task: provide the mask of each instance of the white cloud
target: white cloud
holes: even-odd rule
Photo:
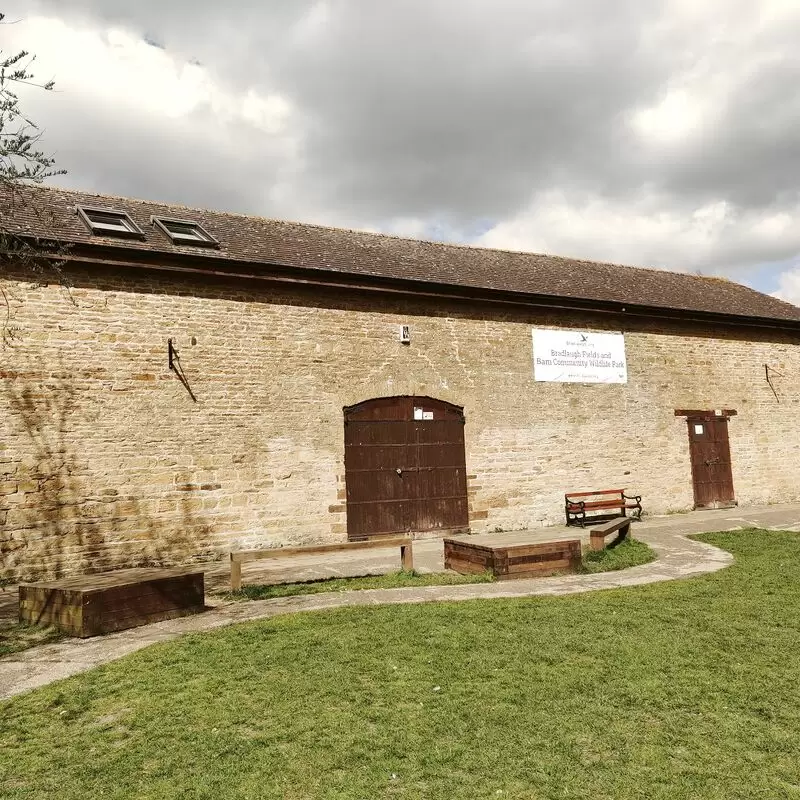
[[[703,120],[703,105],[685,89],[670,89],[663,98],[654,105],[635,111],[632,116],[632,126],[647,141],[653,141],[659,144],[669,144],[681,141],[699,130]]]
[[[421,238],[425,237],[429,226],[429,221],[420,218],[408,217],[395,217],[379,227],[383,232],[398,236],[412,238]]]
[[[278,93],[264,93],[253,87],[238,89],[220,82],[208,68],[177,57],[123,28],[93,29],[71,26],[56,18],[32,17],[11,33],[9,50],[22,47],[41,54],[37,61],[37,71],[57,75],[57,96],[71,103],[80,97],[88,97],[96,104],[110,111],[116,108],[148,115],[153,126],[170,119],[182,118],[206,109],[222,121],[249,124],[268,134],[284,133],[290,127],[292,110],[290,102]]]
[[[291,107],[285,98],[278,94],[272,94],[265,97],[259,95],[257,90],[249,89],[241,101],[240,109],[242,118],[264,132],[270,134],[277,134],[287,129],[291,115]]]
[[[784,272],[779,276],[778,281],[779,289],[772,295],[796,305],[800,307],[800,258],[797,265],[793,268]]]
[[[508,220],[500,222],[480,238],[478,243],[486,246],[566,255],[575,257],[682,270],[708,269],[722,273],[737,274],[761,253],[763,262],[780,260],[800,251],[800,204],[788,211],[744,211],[735,209],[724,200],[713,201],[699,207],[682,210],[674,208],[667,197],[643,194],[636,198],[613,202],[599,195],[577,196],[558,191],[552,191],[536,196],[529,207]]]
[[[55,149],[58,165],[69,171],[61,182],[100,192],[130,194],[200,205],[215,205],[206,188],[226,179],[237,183],[222,193],[231,197],[246,187],[258,205],[270,205],[272,196],[293,195],[286,185],[301,166],[302,132],[290,100],[262,79],[260,85],[236,86],[224,80],[212,69],[153,45],[126,27],[91,27],[79,21],[70,23],[55,17],[33,16],[8,29],[6,53],[24,48],[39,55],[35,64],[37,77],[56,76],[56,91],[51,93],[28,87],[22,100],[26,113],[45,129],[44,146]],[[119,175],[128,175],[128,185],[120,185]]]

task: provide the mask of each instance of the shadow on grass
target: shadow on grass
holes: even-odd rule
[[[38,646],[58,641],[67,636],[53,627],[40,627],[14,622],[0,622],[0,658]]]

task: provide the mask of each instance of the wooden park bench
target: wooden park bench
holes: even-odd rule
[[[627,496],[624,489],[615,489],[599,490],[584,492],[573,492],[565,494],[566,525],[577,523],[583,528],[587,519],[587,512],[592,512],[592,517],[588,521],[618,517],[625,517],[627,509],[633,511],[639,519],[642,513],[641,496]]]
[[[242,580],[242,563],[265,559],[279,559],[303,556],[311,556],[336,552],[345,552],[353,550],[396,547],[400,548],[402,570],[413,571],[413,541],[411,537],[394,537],[378,538],[364,541],[293,547],[287,547],[230,552],[231,566],[231,586],[233,591],[241,590]]]
[[[629,533],[631,521],[631,517],[618,517],[618,518],[593,526],[590,531],[590,549],[593,551],[599,551],[605,549],[605,540],[607,536],[613,533],[619,534],[613,545],[618,544],[626,538]]]

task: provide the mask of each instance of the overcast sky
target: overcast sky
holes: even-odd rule
[[[5,53],[23,47],[37,54],[37,77],[57,79],[57,93],[22,91],[23,108],[46,130],[44,144],[70,173],[57,183],[86,190],[420,237],[724,275],[800,303],[800,0],[229,0],[0,0],[0,10],[19,23],[0,28],[0,45]]]

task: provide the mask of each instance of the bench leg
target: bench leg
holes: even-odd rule
[[[591,531],[590,536],[590,550],[595,551],[600,551],[604,549],[605,545],[605,536],[601,534],[597,534]]]
[[[241,574],[242,566],[240,561],[231,561],[231,587],[232,591],[237,591],[241,589]]]
[[[608,547],[613,548],[623,543],[628,537],[630,529],[630,521],[624,527],[620,528],[613,542]]]
[[[401,568],[405,571],[413,571],[413,547],[411,543],[405,545],[401,545]]]

